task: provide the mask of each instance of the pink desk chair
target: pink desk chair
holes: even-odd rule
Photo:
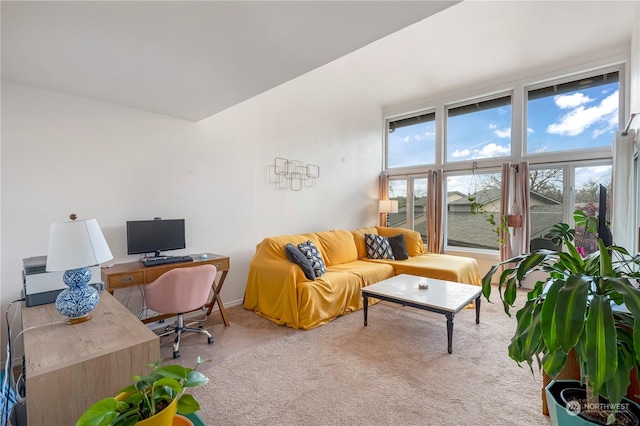
[[[167,327],[160,337],[176,332],[176,336],[173,345],[173,359],[180,357],[179,347],[180,337],[183,332],[196,332],[206,334],[208,338],[208,344],[212,344],[215,340],[208,331],[204,329],[201,322],[198,328],[186,327],[184,323],[183,313],[199,309],[207,303],[217,271],[215,266],[209,264],[205,265],[171,269],[146,286],[144,292],[146,306],[157,313],[172,314],[177,314],[177,325]]]

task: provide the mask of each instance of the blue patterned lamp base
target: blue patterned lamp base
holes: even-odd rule
[[[66,323],[73,324],[83,322],[91,319],[90,313],[97,305],[99,301],[99,292],[93,287],[88,285],[91,278],[91,271],[86,267],[64,271],[63,280],[69,288],[60,292],[56,299],[55,304],[56,308],[60,314],[68,318]]]

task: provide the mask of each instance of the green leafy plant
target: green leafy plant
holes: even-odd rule
[[[507,241],[504,235],[509,232],[508,221],[508,215],[499,215],[500,219],[499,223],[496,219],[496,215],[489,213],[486,217],[486,221],[493,226],[493,231],[496,236],[496,242],[501,246],[505,245]]]
[[[475,215],[479,213],[484,213],[484,208],[483,204],[479,203],[476,196],[474,195],[470,195],[466,198],[469,202],[470,211],[472,215]]]
[[[605,397],[615,406],[622,400],[628,388],[632,369],[640,366],[640,293],[637,287],[640,276],[640,256],[630,256],[626,249],[613,245],[606,248],[601,239],[597,239],[599,250],[583,258],[574,245],[575,231],[567,224],[561,223],[554,226],[551,232],[551,239],[556,245],[563,244],[566,251],[542,249],[506,260],[493,266],[482,279],[482,293],[488,301],[492,291],[491,279],[500,269],[498,288],[505,312],[509,315],[516,300],[518,288],[529,274],[538,271],[544,273],[546,278],[537,282],[528,294],[526,304],[516,312],[517,326],[508,348],[509,356],[519,364],[526,362],[534,374],[533,363],[555,378],[566,364],[570,351],[574,351],[581,374],[581,382],[586,385],[589,403],[597,402],[598,395]],[[610,413],[609,422],[613,421],[615,413]]]
[[[478,214],[485,214],[485,220],[493,227],[492,231],[496,236],[496,241],[500,246],[504,246],[507,241],[504,235],[509,232],[510,225],[509,224],[510,215],[501,215],[491,212],[486,211],[483,204],[479,202],[474,194],[467,197],[471,214],[474,216]]]
[[[196,361],[196,366],[192,369],[175,364],[160,366],[162,360],[146,365],[154,370],[146,377],[133,376],[134,383],[120,390],[118,397],[111,397],[100,400],[87,409],[77,422],[75,426],[118,426],[133,425],[137,422],[153,416],[169,405],[174,399],[178,397],[178,411],[183,414],[188,414],[198,411],[200,407],[199,403],[193,395],[185,393],[187,388],[206,385],[209,379],[196,370],[199,365],[211,360],[204,360],[198,357]]]

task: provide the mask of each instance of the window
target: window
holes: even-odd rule
[[[473,103],[448,109],[447,122],[447,154],[446,158],[447,162],[453,162],[476,159],[509,156],[511,152],[511,96],[497,98]]]
[[[547,235],[551,230],[554,225],[564,220],[564,167],[556,168],[531,168],[529,173],[530,193],[530,208],[531,240],[539,238],[546,239]]]
[[[559,76],[553,81],[535,82],[528,80],[512,82],[509,87],[497,87],[492,92],[472,99],[443,99],[431,104],[431,109],[412,115],[402,115],[387,119],[386,173],[390,180],[389,198],[398,200],[399,212],[390,215],[391,226],[414,229],[426,235],[425,213],[427,181],[425,177],[428,169],[443,168],[446,189],[445,226],[445,249],[498,250],[500,244],[496,232],[499,215],[501,177],[499,167],[502,162],[529,161],[531,193],[531,239],[545,237],[557,222],[573,223],[573,210],[583,208],[589,215],[598,210],[598,196],[593,192],[601,185],[611,188],[612,141],[621,121],[620,106],[625,105],[624,64],[619,64],[568,76]],[[587,254],[594,241],[582,237],[583,231],[577,228],[577,235]]]
[[[499,249],[498,238],[496,231],[496,226],[490,222],[499,216],[499,212],[501,199],[500,192],[501,177],[499,172],[488,173],[483,172],[450,176],[446,178],[447,204],[447,214],[446,218],[447,228],[447,246],[451,246],[495,250]]]
[[[609,147],[615,132],[619,126],[619,72],[611,72],[592,77],[544,87],[528,91],[527,112],[527,154],[543,153],[604,147]]]
[[[413,218],[412,223],[412,229],[420,232],[423,241],[426,245],[426,228],[427,230],[426,221],[426,214],[427,194],[428,180],[425,178],[417,178],[412,179],[413,185],[412,191],[413,197],[413,203],[412,214]]]
[[[426,243],[426,209],[428,180],[424,177],[412,177],[402,179],[393,179],[389,181],[388,199],[398,200],[398,212],[388,214],[388,226],[393,227],[410,229],[418,231],[422,236],[423,242]]]
[[[574,177],[575,183],[575,195],[574,210],[581,210],[588,216],[593,217],[598,215],[599,207],[599,188],[601,184],[607,189],[607,213],[610,214],[611,208],[611,198],[612,168],[611,164],[589,166],[575,167]],[[596,238],[592,233],[585,233],[584,227],[576,225],[575,246],[586,255],[594,252],[598,250]]]
[[[550,168],[536,168],[530,170],[530,201],[531,223],[531,239],[546,238],[554,224],[561,222],[573,224],[573,211],[582,210],[590,217],[597,216],[599,203],[599,189],[600,183],[607,188],[608,201],[610,203],[612,162],[599,162],[595,163],[567,164],[563,166]],[[576,225],[575,246],[584,249],[584,255],[596,251],[597,247],[595,236],[584,232],[584,227]],[[567,185],[573,187],[573,191],[565,192],[563,188]],[[567,182],[567,175],[571,183]]]
[[[436,159],[435,148],[435,113],[429,113],[388,122],[388,167],[393,168],[406,167],[420,165],[434,164]]]
[[[393,179],[389,181],[388,198],[391,200],[398,200],[398,213],[388,213],[387,226],[399,228],[407,228],[407,186],[407,179]]]

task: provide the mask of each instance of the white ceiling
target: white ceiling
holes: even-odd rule
[[[417,103],[426,98],[432,100],[443,94],[458,93],[469,96],[471,90],[480,87],[490,88],[526,77],[546,75],[551,70],[562,70],[570,63],[580,63],[590,56],[592,61],[629,52],[634,27],[640,27],[640,1],[546,1],[542,0],[524,1],[513,0],[505,1],[466,0],[405,29],[390,35],[345,57],[359,73],[361,80],[375,99],[383,106]]]
[[[2,79],[196,121],[207,117],[332,61],[456,3],[451,1],[234,1],[138,1],[134,2],[96,1],[41,2],[1,1]]]
[[[408,1],[299,1],[287,2],[159,1],[117,2],[85,1],[1,2],[2,79],[182,118],[196,122],[341,57],[361,77],[359,82],[382,107],[418,99],[463,87],[509,80],[509,76],[596,52],[628,48],[640,1],[466,1],[462,2]]]

